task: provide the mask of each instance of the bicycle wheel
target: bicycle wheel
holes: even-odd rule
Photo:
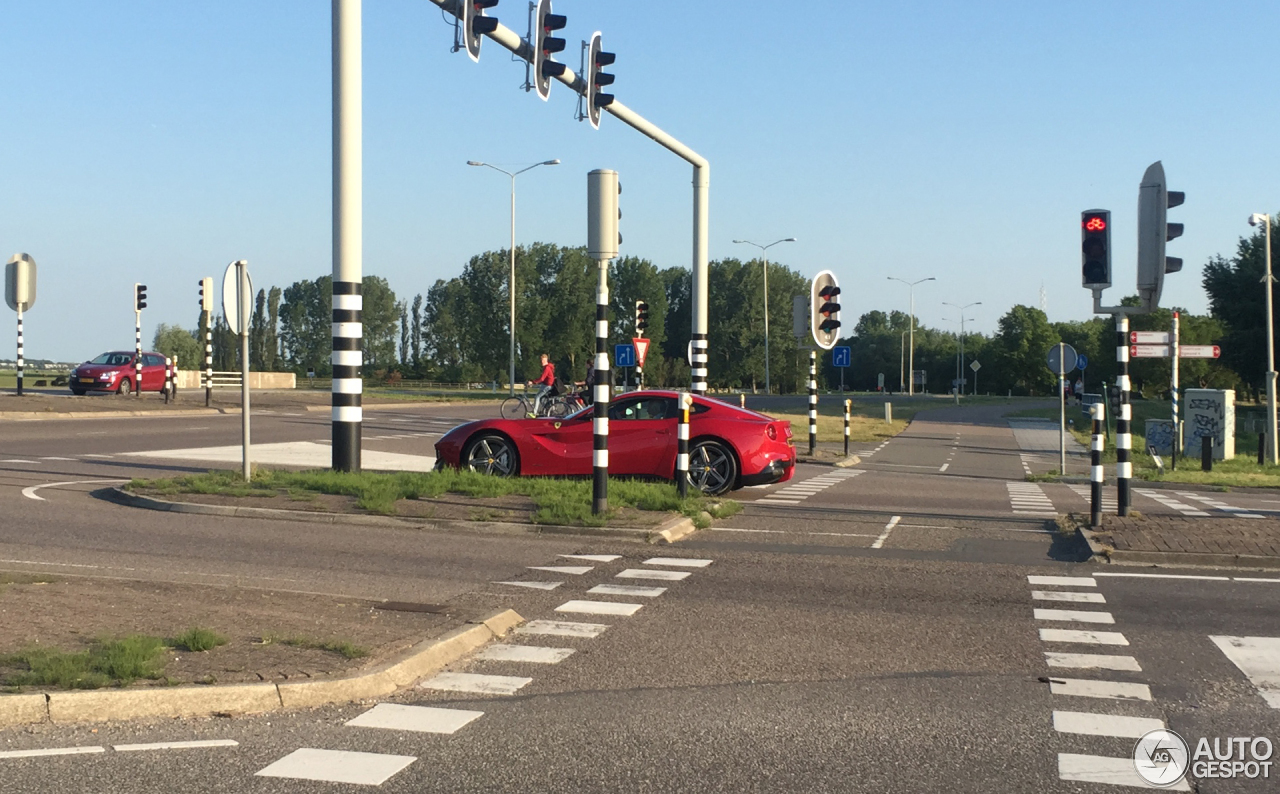
[[[551,401],[547,408],[547,416],[554,418],[560,418],[568,415],[571,411],[569,403],[564,397],[558,397]]]
[[[508,397],[501,405],[500,414],[503,419],[512,419],[525,418],[529,411],[529,407],[523,397]]]

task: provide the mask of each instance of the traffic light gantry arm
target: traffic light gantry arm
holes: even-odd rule
[[[627,107],[616,99],[602,109],[648,137],[691,164],[699,168],[709,168],[709,162],[693,150]],[[499,22],[493,32],[484,34],[526,62],[533,63],[534,57],[533,47],[514,31]],[[578,75],[567,65],[563,73],[553,78],[579,94],[585,93],[587,87],[585,78]],[[464,0],[430,0],[443,10],[460,18]]]

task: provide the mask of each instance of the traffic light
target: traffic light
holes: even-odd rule
[[[202,312],[212,312],[213,305],[212,286],[212,277],[203,277],[199,283],[200,303]]]
[[[616,170],[598,169],[588,173],[588,254],[598,260],[605,260],[617,257],[622,238],[618,230],[618,222],[621,217],[621,211],[618,206],[618,198],[621,192],[621,188]]]
[[[839,339],[840,319],[840,306],[838,302],[840,290],[833,272],[824,270],[813,279],[811,290],[811,322],[812,334],[816,344],[823,349],[831,349]]]
[[[560,76],[566,71],[566,66],[551,59],[552,55],[565,49],[566,43],[563,38],[550,35],[556,31],[562,30],[567,25],[567,18],[563,15],[551,13],[551,0],[538,0],[535,16],[533,51],[533,73],[535,88],[539,96],[544,100],[548,99],[551,78]]]
[[[1167,209],[1182,205],[1186,194],[1176,191],[1168,191],[1162,163],[1158,161],[1147,168],[1140,186],[1138,213],[1138,264],[1137,287],[1143,306],[1149,311],[1158,307],[1165,274],[1179,272],[1182,266],[1182,259],[1165,256],[1166,242],[1183,235],[1183,224],[1167,222]]]
[[[615,98],[613,94],[600,92],[601,87],[611,85],[614,81],[615,75],[601,71],[604,67],[612,65],[616,59],[615,53],[602,51],[601,33],[597,31],[592,36],[588,50],[588,57],[585,70],[586,74],[586,90],[585,97],[587,117],[593,127],[598,129],[602,108],[611,104]]]
[[[146,301],[147,297],[146,293],[147,287],[146,285],[135,283],[135,311],[141,311],[147,307]]]
[[[498,0],[462,0],[462,16],[461,21],[463,43],[468,54],[472,60],[478,62],[483,35],[492,33],[498,26],[498,19],[485,16],[485,10],[497,6]]]
[[[1110,226],[1110,212],[1106,210],[1094,210],[1082,211],[1081,218],[1082,250],[1082,284],[1086,289],[1099,290],[1111,287]]]
[[[637,335],[642,337],[647,329],[649,317],[649,305],[644,300],[637,300],[635,303],[635,328]]]

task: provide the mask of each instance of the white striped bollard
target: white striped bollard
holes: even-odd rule
[[[16,380],[16,393],[19,397],[23,395],[24,377],[24,341],[23,316],[20,305],[17,315],[17,357]]]
[[[163,397],[166,404],[170,402],[172,382],[172,361],[169,357],[165,357],[165,365],[163,391]]]
[[[676,474],[678,492],[681,499],[686,498],[688,494],[689,472],[689,418],[692,401],[691,394],[681,392],[678,397],[678,417],[677,436],[678,440]]]
[[[335,279],[332,284],[332,361],[331,406],[332,468],[338,471],[361,472],[362,416],[363,314],[362,281],[341,281]]]
[[[211,407],[212,399],[213,382],[212,345],[212,317],[210,312],[205,312],[205,356],[204,360],[205,366],[205,393],[206,407]]]
[[[1130,480],[1132,471],[1131,452],[1129,357],[1129,322],[1126,316],[1118,315],[1116,320],[1117,330],[1117,361],[1118,367],[1117,384],[1119,391],[1119,410],[1116,421],[1117,489],[1117,514],[1122,517],[1128,516],[1130,511]]]
[[[133,386],[134,392],[137,397],[141,397],[142,389],[142,375],[143,371],[140,316],[140,312],[135,312],[136,321],[135,324],[135,378]]]
[[[817,397],[816,374],[816,351],[810,351],[809,364],[809,454],[813,456],[816,452],[817,434]]]
[[[1104,422],[1105,402],[1096,402],[1089,407],[1092,418],[1091,471],[1091,526],[1098,529],[1101,525],[1104,472],[1104,468],[1102,464],[1102,454],[1105,440],[1104,429]]]
[[[850,453],[849,444],[850,446],[850,428],[851,400],[847,398],[844,402],[844,454],[847,458]]]
[[[607,351],[608,329],[608,307],[609,295],[607,283],[608,260],[600,260],[599,265],[599,279],[597,291],[595,385],[595,401],[593,423],[593,490],[592,515],[602,515],[608,512],[607,498],[608,458],[608,411],[611,395],[611,369]]]
[[[740,394],[740,407],[744,409],[745,409],[745,393],[741,393],[743,394]]]

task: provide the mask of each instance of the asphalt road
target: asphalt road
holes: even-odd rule
[[[449,686],[517,687],[508,695],[421,688],[389,698],[385,704],[483,712],[472,722],[450,734],[346,725],[370,711],[373,703],[275,715],[0,731],[0,752],[77,747],[104,747],[103,753],[0,758],[0,791],[292,792],[369,790],[358,785],[257,774],[360,774],[382,763],[385,791],[959,791],[1107,791],[1118,786],[1084,781],[1131,760],[1133,726],[1159,721],[1188,738],[1266,735],[1280,746],[1280,712],[1262,697],[1266,669],[1251,678],[1222,648],[1232,638],[1280,638],[1280,575],[1176,571],[1199,579],[1102,575],[1137,572],[1079,563],[1079,549],[1057,536],[1046,513],[1084,505],[1071,488],[1024,483],[1024,462],[1049,465],[1022,449],[995,406],[932,411],[887,445],[863,445],[864,463],[847,470],[802,465],[792,483],[740,492],[744,512],[672,548],[559,536],[440,535],[224,519],[193,520],[117,507],[88,496],[93,483],[37,490],[44,502],[21,495],[34,484],[178,470],[185,463],[120,453],[236,443],[237,416],[8,424],[0,448],[0,463],[0,568],[150,577],[448,602],[475,608],[513,608],[529,620],[585,622],[609,627],[596,637],[514,634],[506,644],[575,651],[555,665],[469,658],[448,672],[516,679],[455,679]],[[478,409],[434,406],[366,415],[366,429],[367,449],[429,455],[430,433]],[[255,437],[263,442],[321,441],[328,432],[325,414],[255,416]],[[1200,781],[1199,792],[1271,791],[1273,780]],[[117,744],[229,739],[227,746],[119,751]],[[574,600],[640,605],[631,615],[569,612]],[[1266,509],[1264,496],[1222,495],[1234,509]],[[503,581],[562,582],[549,592],[495,583]],[[711,561],[700,568],[648,561],[656,556]],[[582,575],[529,569],[565,565],[588,567]],[[565,554],[621,555],[611,560],[567,560]],[[660,593],[616,590],[619,586],[666,588]],[[1151,499],[1141,510],[1174,509]]]

